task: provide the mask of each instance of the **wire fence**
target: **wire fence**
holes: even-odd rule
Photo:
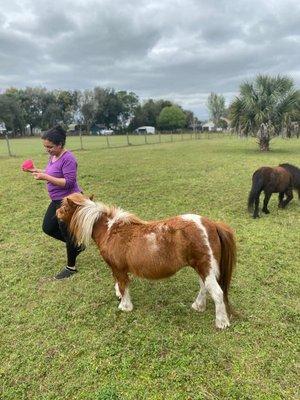
[[[192,132],[170,133],[167,134],[163,133],[136,135],[109,135],[105,136],[101,135],[92,135],[70,136],[67,137],[67,148],[71,150],[84,150],[107,149],[111,148],[137,146],[160,144],[193,140],[214,139],[233,135],[229,132],[211,132],[206,131],[202,132]],[[2,137],[0,141],[0,157],[18,156],[22,157],[39,153],[41,150],[41,145],[40,138],[36,137],[26,137],[9,139],[9,141]]]

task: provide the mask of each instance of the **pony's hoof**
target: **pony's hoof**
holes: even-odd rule
[[[258,215],[253,215],[253,219],[256,219],[261,217]]]
[[[222,317],[224,318],[216,319],[216,328],[220,329],[224,329],[230,326],[229,319],[226,317]]]
[[[206,308],[206,305],[204,304],[202,304],[195,302],[191,305],[191,308],[199,312],[204,312]]]
[[[133,310],[133,305],[129,303],[125,303],[125,304],[120,303],[118,307],[118,309],[122,311],[129,312]]]
[[[267,208],[266,210],[262,210],[262,212],[266,213],[264,214],[269,214],[270,212]]]

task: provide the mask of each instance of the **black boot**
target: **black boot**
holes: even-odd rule
[[[59,280],[71,277],[73,275],[78,271],[75,269],[70,268],[67,266],[68,267],[64,267],[54,278],[58,280]]]

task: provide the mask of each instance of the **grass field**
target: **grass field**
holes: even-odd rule
[[[85,192],[104,202],[117,205],[146,219],[156,219],[183,213],[198,213],[215,220],[223,220],[235,229],[238,247],[238,263],[233,277],[230,298],[239,315],[224,332],[214,329],[214,308],[211,299],[205,313],[198,313],[190,308],[198,292],[198,279],[192,269],[186,268],[170,279],[156,282],[134,279],[131,285],[131,296],[135,308],[131,314],[118,311],[110,271],[99,256],[94,244],[78,257],[78,274],[66,281],[55,281],[51,278],[65,263],[63,245],[41,233],[41,222],[49,201],[43,183],[20,171],[20,163],[31,156],[41,168],[47,161],[40,139],[11,140],[14,157],[8,159],[4,141],[0,141],[0,250],[0,313],[1,317],[0,360],[0,398],[7,400],[31,399],[44,400],[76,399],[99,400],[148,400],[299,399],[297,352],[299,345],[299,298],[300,202],[296,196],[286,210],[277,210],[277,195],[270,199],[270,214],[254,221],[245,209],[253,171],[260,166],[289,162],[299,166],[300,140],[273,140],[270,153],[261,154],[254,140],[243,140],[232,137],[182,141],[107,149],[103,138],[84,138],[85,150],[79,152],[79,137],[68,139],[68,148],[74,151],[79,163],[79,181]]]

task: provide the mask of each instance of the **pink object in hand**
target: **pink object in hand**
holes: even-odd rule
[[[29,159],[30,160],[26,160],[22,163],[21,167],[23,171],[29,170],[34,168],[34,166],[33,161]]]

